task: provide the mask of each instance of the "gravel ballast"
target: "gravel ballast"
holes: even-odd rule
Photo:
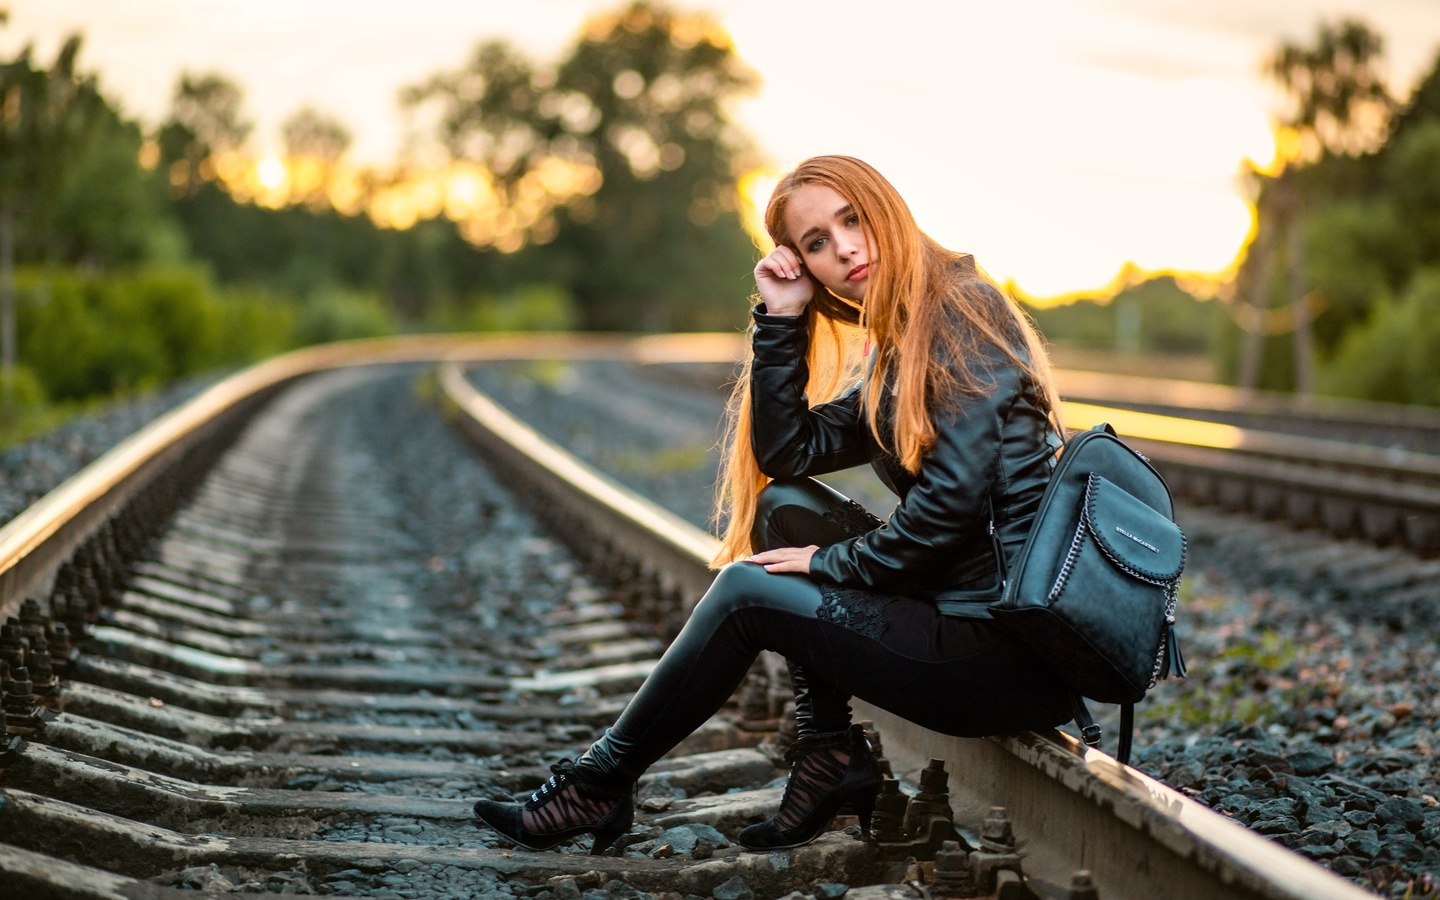
[[[1417,577],[1393,595],[1383,588],[1364,594],[1346,588],[1360,560],[1401,571],[1426,564],[1404,556],[1202,509],[1182,508],[1180,517],[1193,549],[1180,608],[1180,631],[1191,675],[1159,686],[1139,708],[1134,765],[1213,808],[1384,895],[1402,897],[1409,885],[1440,871],[1440,790],[1434,752],[1440,745],[1440,654],[1435,650],[1436,620],[1423,596],[1430,582]],[[578,456],[702,527],[709,521],[724,394],[711,371],[550,362],[491,366],[473,375],[478,385]],[[198,381],[107,408],[0,454],[0,503],[7,520],[142,425],[203,389]],[[475,570],[443,552],[432,586],[456,601],[474,586]],[[891,501],[865,469],[827,479],[882,515]],[[439,541],[440,532],[468,524],[415,517],[410,525]],[[1320,577],[1319,557],[1337,560]]]
[[[1190,676],[1160,684],[1138,708],[1134,766],[1222,813],[1385,896],[1403,897],[1440,873],[1440,794],[1434,750],[1440,747],[1440,655],[1436,649],[1435,614],[1426,600],[1426,562],[1398,552],[1293,531],[1284,526],[1181,505],[1178,515],[1192,548],[1179,611],[1179,628]],[[613,477],[702,527],[709,521],[725,391],[714,367],[635,367],[617,363],[550,363],[492,365],[471,374],[474,382],[542,432]],[[894,501],[865,468],[825,478],[882,516]],[[1407,584],[1403,592],[1354,588],[1362,575],[1377,584]],[[1114,708],[1095,710],[1113,735]]]

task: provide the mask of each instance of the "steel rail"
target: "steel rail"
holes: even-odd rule
[[[928,758],[946,759],[952,778],[951,796],[965,820],[977,828],[986,808],[1005,805],[1026,843],[1028,868],[1051,884],[1065,884],[1075,869],[1093,869],[1101,896],[1193,898],[1231,897],[1288,900],[1317,897],[1356,898],[1373,896],[1344,879],[1105,755],[1059,733],[1032,733],[978,740],[942,736],[865,704],[858,704],[860,715],[874,719],[897,770],[916,772]],[[563,535],[589,546],[589,553],[624,559],[638,571],[662,583],[689,590],[691,603],[710,578],[707,563],[719,545],[712,537],[596,473],[494,403],[468,382],[459,363],[442,365],[441,386],[460,426],[492,461],[537,498],[550,516],[573,525]],[[591,535],[580,534],[580,523],[592,528]]]
[[[634,861],[538,855],[515,859],[510,851],[468,851],[237,837],[220,839],[165,831],[166,826],[120,813],[97,810],[91,780],[98,777],[119,793],[142,791],[144,799],[179,807],[235,799],[229,789],[265,766],[259,755],[206,750],[255,732],[284,738],[291,726],[248,717],[249,730],[209,716],[176,710],[162,716],[154,686],[183,705],[220,706],[228,717],[237,705],[262,710],[283,695],[224,685],[226,673],[243,668],[254,685],[266,681],[240,647],[238,656],[194,649],[211,645],[204,633],[187,625],[202,617],[221,634],[244,640],[244,619],[216,623],[230,612],[225,596],[214,596],[182,616],[187,626],[166,630],[165,647],[152,640],[140,615],[129,628],[86,628],[98,643],[126,642],[124,672],[151,687],[133,696],[78,684],[67,691],[74,708],[47,722],[28,712],[22,732],[34,742],[2,748],[10,776],[27,767],[41,786],[39,795],[10,784],[0,802],[7,828],[31,836],[24,848],[0,843],[0,883],[41,896],[168,897],[193,896],[104,870],[121,862],[144,875],[178,865],[219,862],[276,869],[297,859],[323,860],[329,869],[421,858],[432,864],[484,869],[539,880],[569,871],[631,878]],[[272,395],[315,373],[338,367],[437,360],[441,358],[486,359],[665,357],[665,340],[416,338],[318,348],[242,373],[137,435],[57,490],[7,531],[5,566],[11,584],[40,585],[119,518],[135,516],[134,502],[179,476],[174,470],[198,463],[193,450],[222,440]],[[746,860],[645,862],[636,885],[703,893],[740,871],[769,870],[768,857]],[[506,679],[489,687],[541,692],[563,687],[566,677],[592,690],[642,677],[649,663],[636,662]],[[786,870],[797,886],[825,875],[846,876],[832,847],[863,848],[837,836],[792,854]],[[363,733],[388,746],[434,742],[444,735],[410,727],[398,730],[366,724]],[[249,792],[255,812],[284,817],[298,791]],[[351,773],[331,757],[286,754],[271,759],[282,767]],[[422,760],[369,766],[369,773],[398,777],[434,775]],[[345,683],[352,704],[369,686],[368,669],[361,665]],[[120,744],[143,768],[75,756],[99,750],[107,761]],[[469,819],[462,802],[427,806],[430,817]],[[293,726],[311,735],[346,735],[355,744],[354,727]],[[141,731],[84,720],[84,711],[135,724]],[[333,806],[341,797],[299,796],[306,809]],[[152,642],[160,669],[134,665]],[[104,655],[71,661],[93,672],[107,665]],[[152,761],[162,761],[184,777],[147,774]],[[219,768],[233,768],[214,790],[190,778],[214,779]],[[563,717],[567,722],[599,715],[602,703]],[[365,808],[376,814],[389,811],[396,801],[380,799]],[[41,855],[50,846],[72,855],[70,862]],[[391,670],[387,689],[406,687]],[[115,619],[138,608],[129,597]],[[143,601],[147,609],[168,601],[154,595]],[[526,722],[543,712],[531,706],[523,712]],[[728,816],[744,815],[742,804],[732,804]],[[174,595],[177,582],[157,593]]]
[[[1296,398],[1240,391],[1222,386],[1062,370],[1056,373],[1064,396],[1094,398],[1094,403],[1065,400],[1061,414],[1068,428],[1085,428],[1105,420],[1155,463],[1178,496],[1232,511],[1285,520],[1303,528],[1317,528],[1339,537],[1358,537],[1378,544],[1403,546],[1424,555],[1440,554],[1440,456],[1431,454],[1204,420],[1207,410],[1242,410],[1287,421],[1313,421],[1359,429],[1393,429],[1440,438],[1440,411],[1324,398]],[[642,361],[734,363],[745,349],[742,335],[676,335],[668,337]],[[1197,411],[1195,416],[1158,414],[1123,408],[1123,404],[1153,404],[1173,409],[1190,403]]]
[[[1270,433],[1215,423],[1067,402],[1062,410],[1067,427],[1083,428],[1107,421],[1160,470],[1175,494],[1206,504],[1325,530],[1338,537],[1360,537],[1378,544],[1397,544],[1430,556],[1440,550],[1440,457],[1386,450],[1326,440]]]
[[[177,479],[201,465],[193,455],[217,454],[249,416],[285,386],[311,374],[337,367],[436,361],[449,358],[476,360],[523,359],[557,355],[573,358],[615,358],[632,351],[628,340],[556,335],[486,337],[471,335],[420,335],[336,343],[298,350],[246,369],[220,382],[131,435],[0,528],[0,619],[16,614],[23,597],[45,593],[59,566],[121,508],[155,484]]]
[[[1244,897],[1369,896],[1358,888],[1096,752],[1088,751],[1061,735],[1027,735],[983,741],[963,741],[930,733],[876,710],[865,711],[885,730],[887,748],[899,764],[913,768],[930,756],[945,757],[962,777],[954,791],[963,810],[981,810],[995,802],[1008,807],[1037,864],[1056,868],[1038,873],[1060,883],[1079,865],[1094,868],[1111,895],[1239,896]],[[125,441],[0,529],[0,615],[14,615],[23,596],[43,593],[58,568],[128,504],[156,489],[177,484],[220,452],[251,414],[288,385],[313,373],[337,367],[410,362],[555,358],[671,362],[733,359],[733,337],[696,344],[697,338],[651,338],[421,336],[309,348],[265,363],[227,379]],[[697,599],[710,578],[705,565],[715,546],[708,536],[571,461],[533,435],[521,450],[493,434],[518,431],[499,407],[471,416],[475,392],[465,384],[458,361],[444,367],[443,383],[464,428],[514,473],[530,472],[524,480],[574,531],[598,527],[604,538],[595,544],[597,556],[618,563],[619,575],[658,586],[663,599],[653,610],[658,626],[674,630],[684,605]],[[568,482],[587,486],[558,488],[557,470],[567,470]]]
[[[1440,439],[1440,410],[1425,407],[1243,389],[1224,385],[1171,379],[1126,376],[1094,371],[1056,370],[1062,396],[1069,399],[1118,405],[1189,410],[1223,417],[1239,416],[1302,424],[1318,423],[1344,431],[1356,430],[1417,438],[1432,445]]]

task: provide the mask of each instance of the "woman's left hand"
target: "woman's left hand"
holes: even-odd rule
[[[774,549],[757,553],[749,557],[749,561],[762,565],[769,573],[785,573],[808,574],[811,559],[819,547],[814,545],[798,548],[787,547]]]

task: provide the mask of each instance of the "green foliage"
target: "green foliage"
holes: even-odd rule
[[[523,331],[565,331],[575,328],[579,318],[574,299],[562,287],[546,284],[523,286],[498,295],[482,294],[471,297],[463,308],[448,310],[435,321],[441,330],[492,332]]]
[[[290,311],[247,295],[228,296],[215,293],[204,273],[193,269],[152,268],[118,276],[55,270],[23,271],[18,286],[19,361],[32,370],[49,396],[57,401],[73,401],[146,388],[194,373],[250,361],[262,354],[293,345]]]
[[[1440,116],[1412,127],[1387,149],[1385,156],[1386,193],[1395,205],[1401,222],[1415,244],[1415,260],[1425,262],[1440,261]]]
[[[93,77],[78,72],[79,37],[69,39],[49,68],[36,64],[28,47],[16,59],[0,62],[0,214],[14,221],[17,261],[77,263],[101,267],[139,261],[153,248],[173,242],[173,233],[158,235],[171,227],[166,221],[160,184],[139,164],[140,128],[122,117],[116,107],[100,93]]]
[[[27,366],[16,366],[8,378],[0,372],[0,448],[7,447],[40,434],[59,425],[70,411],[67,406],[53,404],[47,396],[37,375]]]
[[[195,257],[205,262],[221,284],[259,286],[280,294],[304,298],[338,290],[377,295],[403,322],[429,322],[442,310],[458,302],[459,289],[500,292],[506,284],[540,281],[547,274],[534,258],[482,251],[465,242],[454,224],[444,219],[425,220],[404,231],[381,229],[364,215],[344,215],[334,210],[297,206],[275,209],[238,203],[218,185],[208,182],[172,202]]]
[[[466,68],[436,76],[408,92],[408,103],[438,109],[438,140],[453,157],[482,164],[507,200],[528,177],[557,162],[599,173],[599,187],[591,194],[550,198],[554,207],[536,219],[532,243],[523,253],[539,258],[576,299],[583,327],[634,330],[734,327],[744,316],[738,277],[753,263],[753,249],[738,220],[736,181],[750,149],[727,116],[729,101],[755,86],[755,76],[743,66],[721,28],[705,16],[679,13],[660,3],[635,2],[615,13],[593,19],[567,57],[553,70],[533,63],[505,43],[482,44]]]
[[[1282,636],[1272,629],[1265,629],[1257,637],[1236,637],[1204,664],[1205,671],[1192,673],[1195,677],[1176,683],[1167,683],[1146,707],[1145,718],[1195,726],[1214,725],[1237,722],[1247,725],[1283,720],[1288,712],[1309,702],[1312,686],[1298,683],[1293,677],[1305,655],[1292,638]]]
[[[395,328],[390,312],[377,296],[341,290],[330,290],[316,294],[303,304],[295,326],[296,340],[301,345],[364,338],[385,336],[395,333]]]
[[[556,65],[538,66],[501,44],[482,48],[468,69],[438,76],[415,94],[416,102],[442,104],[440,139],[454,157],[484,161],[506,203],[505,217],[523,219],[538,176],[555,177],[557,162],[586,175],[581,189],[544,188],[570,205],[543,210],[518,253],[476,247],[446,218],[429,219],[402,231],[379,228],[365,215],[343,215],[328,206],[325,187],[350,139],[341,123],[305,108],[284,122],[287,152],[327,166],[298,205],[274,210],[236,201],[216,175],[221,154],[241,149],[250,131],[240,86],[219,73],[182,75],[167,120],[148,138],[78,65],[81,41],[77,35],[43,65],[28,48],[0,64],[0,227],[22,268],[15,293],[19,359],[0,418],[0,441],[88,403],[211,369],[235,366],[306,343],[390,334],[422,324],[470,330],[561,330],[579,326],[636,329],[734,327],[744,316],[742,276],[754,258],[736,211],[736,176],[748,163],[749,145],[727,118],[730,101],[756,83],[714,20],[638,1],[595,19]]]
[[[0,371],[0,438],[7,434],[32,432],[49,424],[51,420],[49,399],[36,373],[28,367],[16,365],[8,376]]]
[[[160,153],[160,168],[176,193],[182,196],[191,193],[214,178],[213,157],[218,153],[239,148],[253,127],[242,118],[243,92],[240,86],[219,73],[194,74],[187,72],[182,75],[173,95],[171,113],[159,130],[156,137]]]
[[[1321,387],[1326,393],[1391,402],[1440,405],[1440,266],[1431,266],[1419,271],[1411,280],[1405,293],[1395,301],[1377,303],[1367,323],[1349,332],[1332,360],[1320,369]]]
[[[1419,376],[1428,368],[1423,359],[1436,348],[1425,315],[1437,312],[1429,303],[1435,266],[1440,266],[1440,122],[1440,118],[1413,123],[1377,157],[1378,188],[1361,199],[1344,199],[1321,207],[1305,222],[1306,274],[1324,308],[1314,324],[1321,371],[1319,384],[1325,392],[1366,399],[1424,403],[1440,403],[1440,395],[1423,385],[1399,384],[1402,371]]]
[[[1339,156],[1367,149],[1384,133],[1393,104],[1379,64],[1383,57],[1383,37],[1358,19],[1345,19],[1333,24],[1320,23],[1313,46],[1286,42],[1267,61],[1267,72],[1289,91],[1294,108],[1285,122],[1311,144],[1310,150]]]
[[[1399,112],[1378,77],[1382,47],[1378,37],[1354,21],[1320,27],[1314,47],[1285,46],[1271,61],[1271,72],[1292,94],[1296,109],[1288,124],[1312,141],[1314,154],[1294,161],[1277,177],[1256,176],[1259,226],[1237,280],[1239,299],[1269,312],[1257,387],[1292,389],[1296,367],[1290,310],[1296,296],[1307,296],[1318,388],[1358,398],[1437,402],[1423,386],[1398,384],[1402,372],[1418,373],[1427,368],[1419,361],[1433,346],[1429,329],[1419,317],[1431,290],[1421,274],[1440,265],[1440,55]],[[1222,357],[1238,360],[1242,334],[1231,326],[1218,344]],[[1298,261],[1303,261],[1303,284],[1291,284]],[[1304,240],[1290,240],[1297,227]]]
[[[220,340],[210,367],[228,368],[249,363],[279,354],[304,344],[297,323],[299,316],[294,301],[274,295],[260,289],[241,287],[215,288],[215,298],[218,314]]]
[[[1394,203],[1387,197],[1342,201],[1313,214],[1304,224],[1306,273],[1324,310],[1314,321],[1316,344],[1322,359],[1332,355],[1347,331],[1366,320],[1377,298],[1394,295],[1408,280],[1417,255],[1413,234],[1405,225]]]
[[[1147,279],[1124,289],[1105,303],[1082,299],[1067,304],[1027,309],[1046,340],[1084,348],[1129,353],[1201,353],[1211,350],[1222,315],[1216,303],[1199,299],[1179,286],[1174,277],[1166,275]]]

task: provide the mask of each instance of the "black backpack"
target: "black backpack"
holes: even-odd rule
[[[1143,456],[1123,443],[1107,423],[1074,435],[1065,444],[1040,503],[1031,531],[1012,570],[1000,572],[1005,584],[1002,598],[990,607],[996,617],[1062,673],[1072,689],[1076,721],[1087,744],[1097,747],[1101,733],[1081,698],[1123,705],[1118,760],[1128,764],[1133,733],[1133,707],[1157,681],[1168,676],[1184,677],[1184,664],[1174,633],[1175,610],[1186,553],[1185,537],[1174,521],[1173,503],[1164,480]]]

